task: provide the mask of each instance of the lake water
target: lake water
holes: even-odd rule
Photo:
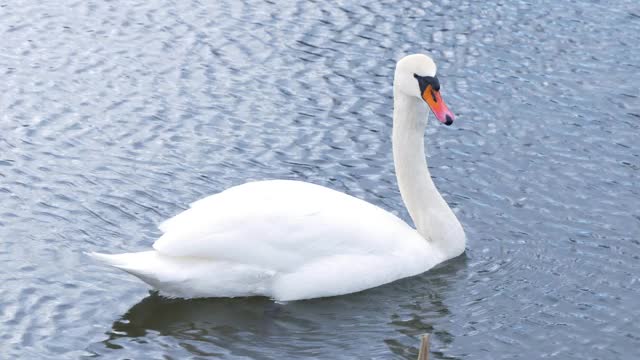
[[[0,353],[6,359],[215,359],[415,359],[421,333],[432,333],[432,359],[639,359],[640,355],[640,9],[638,1],[433,1],[141,1],[10,1],[0,5]],[[396,59],[413,52],[431,53],[438,63],[444,98],[458,118],[450,128],[433,121],[426,134],[430,167],[436,183],[468,232],[467,254],[421,275],[353,295],[281,304],[262,298],[235,299],[167,300],[152,294],[136,278],[93,262],[83,251],[125,252],[148,249],[160,233],[155,226],[201,197],[250,180],[280,178],[310,181],[363,198],[409,220],[396,186],[391,153],[392,76]]]

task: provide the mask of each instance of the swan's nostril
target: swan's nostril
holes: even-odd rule
[[[446,118],[445,125],[450,125],[454,122],[453,121],[452,117],[448,114],[447,113]]]

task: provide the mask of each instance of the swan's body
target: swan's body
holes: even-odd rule
[[[253,182],[231,188],[193,203],[189,209],[164,222],[160,227],[164,234],[155,242],[151,251],[113,255],[93,253],[94,257],[137,276],[169,297],[227,297],[261,295],[284,301],[339,295],[358,291],[424,272],[439,263],[463,253],[465,245],[465,236],[461,226],[431,180],[425,160],[423,138],[428,112],[422,101],[422,88],[414,95],[404,73],[410,72],[429,77],[435,76],[435,64],[425,55],[411,55],[398,62],[394,86],[394,121],[393,140],[394,160],[402,197],[416,225],[417,231],[391,213],[357,198],[321,186],[303,182],[280,180]],[[453,120],[447,115],[447,123]]]
[[[417,232],[396,216],[362,200],[318,185],[296,181],[274,180],[247,183],[208,197],[192,204],[191,208],[160,225],[164,235],[157,240],[153,251],[102,257],[108,261],[113,260],[113,264],[140,277],[169,296],[189,297],[265,295],[280,300],[288,300],[328,296],[358,291],[422,272],[445,259],[444,254],[423,239]]]

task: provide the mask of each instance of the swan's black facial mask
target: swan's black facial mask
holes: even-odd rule
[[[446,125],[451,125],[455,117],[445,104],[440,95],[440,84],[437,77],[413,75],[417,79],[422,99],[426,102],[438,120]]]
[[[440,85],[439,81],[437,77],[425,76],[420,76],[416,74],[414,74],[414,76],[418,81],[421,93],[422,94],[430,84],[435,91],[439,91],[440,89]]]

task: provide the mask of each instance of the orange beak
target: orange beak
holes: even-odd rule
[[[439,91],[433,89],[432,85],[428,85],[422,94],[422,98],[428,105],[438,120],[446,125],[450,125],[453,123],[454,117],[453,113],[450,111],[442,99]]]

